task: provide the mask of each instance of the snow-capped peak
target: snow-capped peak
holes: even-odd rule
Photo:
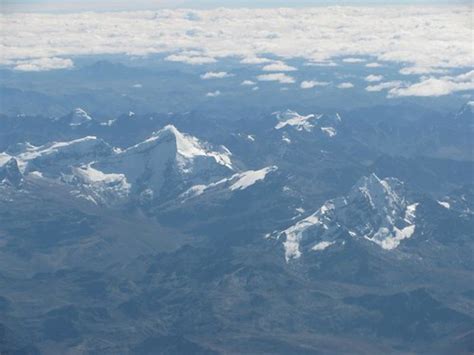
[[[174,198],[194,185],[202,185],[225,178],[234,171],[232,165],[230,152],[224,146],[216,147],[187,134],[180,132],[174,125],[167,125],[143,141],[104,159],[100,159],[90,164],[87,169],[76,170],[83,178],[85,172],[90,173],[94,176],[101,176],[101,180],[112,178],[116,181],[123,181],[122,186],[132,194],[140,194],[147,190],[146,195],[155,200],[163,201]],[[103,185],[109,188],[111,184]]]
[[[70,126],[79,126],[83,124],[92,120],[92,118],[86,111],[81,108],[75,108],[72,113],[71,121],[70,122]]]
[[[320,116],[319,114],[318,116],[311,114],[305,116],[301,115],[294,111],[288,109],[288,110],[281,112],[275,112],[274,114],[279,121],[275,127],[276,130],[283,128],[287,126],[291,126],[300,131],[304,130],[310,132],[314,127],[313,120],[317,120]]]
[[[274,113],[278,121],[274,128],[278,130],[287,127],[292,127],[298,131],[303,131],[310,132],[317,127],[319,131],[326,135],[327,137],[331,138],[337,135],[337,131],[336,127],[341,123],[342,119],[338,113],[332,114],[317,114],[301,115],[295,111],[289,110]]]
[[[19,169],[18,163],[16,159],[12,157],[5,161],[6,154],[0,154],[0,184],[7,184],[15,186],[19,186],[23,180],[23,176]]]
[[[287,261],[300,257],[303,252],[300,247],[302,240],[309,250],[323,250],[329,246],[339,242],[343,243],[346,237],[369,240],[384,249],[389,250],[396,248],[402,240],[410,238],[415,230],[417,203],[408,204],[405,194],[403,183],[393,178],[380,179],[375,173],[361,179],[354,185],[347,197],[341,197],[325,202],[316,212],[284,230],[273,235],[278,239],[284,236],[283,246],[285,250],[285,257]]]
[[[385,208],[387,206],[391,209],[400,209],[400,207],[404,201],[397,191],[403,188],[403,183],[394,178],[381,179],[374,173],[373,173],[366,177],[362,177],[351,190],[349,195],[349,199],[353,200],[362,196],[363,198],[367,200],[371,207],[375,209]]]
[[[468,102],[464,104],[454,117],[456,119],[463,119],[467,120],[471,119],[471,121],[474,117],[474,101],[468,101]]]
[[[185,170],[189,164],[190,161],[197,157],[209,157],[214,158],[215,162],[232,170],[231,153],[226,147],[222,146],[215,148],[211,147],[208,143],[203,142],[192,136],[182,133],[173,125],[168,125],[154,133],[150,138],[127,149],[124,153],[134,153],[148,150],[164,142],[172,142],[175,148],[177,160],[180,167]]]

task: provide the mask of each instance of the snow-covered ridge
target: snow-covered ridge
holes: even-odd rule
[[[17,160],[13,157],[10,157],[6,154],[0,154],[0,185],[4,185],[4,184],[12,186],[19,187],[23,180],[23,175],[20,171]]]
[[[259,170],[255,171],[251,170],[238,174],[237,179],[229,188],[231,190],[243,190],[259,181],[264,180],[267,175],[271,172],[275,171],[278,169],[276,166],[272,166]]]
[[[327,135],[329,137],[334,137],[337,133],[336,129],[333,127],[320,127],[321,131]]]
[[[6,153],[0,153],[0,167],[7,163],[12,157],[12,156]]]
[[[284,238],[283,245],[287,262],[302,256],[301,244],[304,239],[304,245],[309,245],[308,250],[321,251],[336,243],[344,243],[344,238],[366,239],[378,245],[385,250],[391,250],[399,246],[403,240],[411,237],[415,231],[415,224],[417,203],[408,203],[405,195],[403,183],[393,178],[380,179],[377,175],[371,174],[370,176],[361,178],[346,197],[341,197],[325,202],[316,212],[284,230],[279,232],[275,232],[271,235],[277,239]]]
[[[275,112],[274,114],[277,118],[279,122],[276,124],[275,129],[281,129],[287,126],[293,126],[296,130],[300,131],[304,130],[310,132],[314,127],[313,121],[318,119],[322,115],[318,115],[310,114],[305,116],[301,115],[294,111],[288,109],[288,110],[281,112]]]
[[[65,142],[53,142],[40,146],[36,146],[26,143],[17,146],[14,153],[0,153],[0,164],[6,164],[13,156],[18,162],[21,172],[27,175],[34,173],[34,178],[50,179],[70,185],[78,191],[77,195],[99,203],[121,200],[148,191],[148,196],[158,199],[174,198],[193,185],[211,183],[227,177],[235,173],[232,163],[230,151],[223,146],[214,146],[187,134],[181,133],[171,124],[153,134],[147,139],[124,150],[112,147],[105,142],[93,136],[89,136]]]
[[[336,113],[332,115],[320,114],[301,115],[295,111],[289,110],[273,113],[279,122],[273,127],[278,130],[282,129],[286,127],[291,127],[298,131],[312,132],[316,129],[331,138],[337,135],[337,131],[336,127],[342,121],[340,115]]]
[[[474,101],[467,101],[456,114],[454,117],[456,119],[473,119],[474,117]]]
[[[91,184],[99,182],[108,183],[114,183],[118,181],[126,181],[124,174],[106,174],[100,171],[95,169],[89,163],[88,165],[76,168],[73,168],[74,172],[76,176],[80,176],[84,182]]]
[[[101,139],[97,139],[94,135],[81,138],[66,142],[55,142],[40,146],[34,146],[28,143],[24,144],[22,151],[15,156],[19,163],[21,169],[25,172],[38,168],[37,165],[47,163],[56,166],[63,164],[74,164],[83,163],[88,160],[91,160],[99,156],[106,156],[113,153],[114,149]]]
[[[71,179],[71,182],[76,183],[77,186],[80,192],[76,196],[85,198],[97,204],[109,204],[125,201],[129,196],[131,189],[131,185],[127,180],[124,174],[106,174],[93,168],[91,163],[84,166],[72,168],[72,175],[64,179]]]
[[[181,197],[184,201],[190,198],[195,197],[201,195],[207,191],[213,190],[219,188],[224,188],[230,191],[240,190],[244,190],[260,181],[263,181],[267,175],[277,170],[279,168],[275,166],[271,166],[258,170],[250,170],[235,174],[228,178],[225,178],[213,183],[206,185],[197,185],[193,186],[183,193]]]
[[[76,108],[71,114],[70,126],[79,126],[85,123],[92,121],[92,117],[84,110],[80,108]]]
[[[25,151],[17,156],[19,159],[26,161],[31,160],[36,158],[42,156],[52,155],[62,151],[71,151],[84,152],[85,150],[95,146],[98,140],[95,136],[87,136],[85,137],[65,142],[55,142],[40,146],[34,146],[28,143],[25,144]]]

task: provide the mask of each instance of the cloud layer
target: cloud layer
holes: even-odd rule
[[[15,66],[14,64],[14,69],[20,71],[44,71],[58,69],[68,69],[74,66],[72,59],[67,59],[52,57],[50,58],[36,58],[32,59],[20,60],[16,61]]]
[[[351,63],[359,62],[362,56],[372,56],[375,60],[403,63],[406,72],[430,73],[440,69],[466,67],[473,66],[472,51],[471,13],[468,7],[411,7],[405,6],[381,7],[321,7],[310,9],[258,9],[171,10],[100,13],[87,12],[70,14],[1,14],[0,34],[3,40],[0,46],[0,63],[12,66],[23,65],[18,61],[45,58],[69,58],[80,55],[125,53],[131,55],[144,55],[152,53],[168,53],[167,60],[196,64],[215,63],[220,57],[237,56],[250,63],[265,62],[264,56],[270,54],[283,58],[303,58],[309,62],[329,62],[336,57],[346,57],[345,61]],[[280,63],[278,71],[282,71],[284,63]]]
[[[446,95],[460,91],[469,91],[474,90],[474,71],[470,71],[470,72],[456,76],[444,76],[440,78],[430,77],[422,79],[420,82],[410,85],[402,85],[393,87],[389,91],[389,97],[394,97],[415,96],[426,97],[430,96],[433,97]]]

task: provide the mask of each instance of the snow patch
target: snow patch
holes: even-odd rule
[[[334,244],[335,244],[335,242],[331,242],[323,241],[314,245],[311,249],[311,250],[316,251],[322,251],[326,249]]]
[[[259,170],[255,171],[252,170],[241,173],[237,181],[230,186],[230,190],[243,190],[254,184],[259,181],[264,180],[268,173],[275,171],[277,169],[276,165]]]
[[[264,180],[267,175],[272,172],[278,169],[276,166],[272,166],[259,170],[251,170],[240,173],[237,173],[228,178],[225,178],[207,185],[195,185],[190,188],[179,196],[183,199],[183,203],[187,199],[201,195],[205,192],[212,189],[226,186],[231,191],[239,190],[243,190],[253,185],[259,181]]]
[[[336,129],[332,127],[320,127],[321,131],[327,135],[329,137],[334,137],[337,133]]]
[[[304,130],[310,132],[314,126],[310,121],[320,119],[321,115],[315,116],[317,115],[312,114],[305,116],[303,116],[294,111],[288,110],[287,111],[274,113],[279,121],[275,128],[276,130],[289,126],[295,127],[296,130],[300,131]]]
[[[451,207],[449,202],[437,201],[438,204],[447,209],[451,209],[449,208]]]
[[[4,165],[13,157],[6,153],[0,153],[0,167]]]
[[[92,117],[84,110],[80,108],[76,108],[73,112],[72,114],[72,118],[70,122],[70,126],[78,126],[83,124],[92,120]]]

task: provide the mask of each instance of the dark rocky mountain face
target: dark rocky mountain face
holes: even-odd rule
[[[298,112],[291,110],[258,113],[251,119],[222,122],[200,113],[136,115],[128,112],[109,120],[100,120],[80,108],[59,118],[35,117],[0,117],[0,241],[0,353],[37,354],[41,353],[168,354],[270,353],[280,354],[471,353],[474,324],[474,252],[473,135],[472,106],[467,104],[451,115],[405,106],[375,107],[344,112]]]

